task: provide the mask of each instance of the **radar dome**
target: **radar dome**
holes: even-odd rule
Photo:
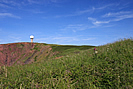
[[[32,35],[29,37],[32,39],[35,37]]]

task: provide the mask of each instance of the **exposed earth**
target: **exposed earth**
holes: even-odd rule
[[[42,59],[46,59],[50,57],[51,57],[57,53],[55,52],[50,51],[52,50],[51,46],[45,44],[37,43],[29,43],[25,42],[23,43],[16,43],[4,44],[0,44],[0,66],[5,65],[10,66],[18,64],[25,65],[23,64],[28,64],[33,62],[38,61]]]

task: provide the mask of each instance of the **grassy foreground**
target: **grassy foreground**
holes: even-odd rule
[[[39,88],[46,89],[52,89],[50,88],[57,89],[106,89],[110,88],[115,89],[132,89],[133,87],[133,39],[125,39],[120,41],[102,46],[96,47],[96,48],[98,52],[95,56],[93,49],[89,49],[84,51],[80,51],[80,53],[72,55],[67,55],[59,59],[51,59],[36,63],[26,65],[22,66],[19,65],[10,67],[0,67],[0,88],[3,89],[7,88],[12,89],[10,88],[23,89],[28,89],[26,88],[33,89],[41,89]]]

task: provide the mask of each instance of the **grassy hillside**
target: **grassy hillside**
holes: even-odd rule
[[[48,60],[43,61],[36,63],[24,65],[25,66],[18,65],[10,67],[0,67],[0,88],[18,88],[22,89],[31,88],[29,89],[37,88],[41,88],[52,89],[50,88],[59,89],[76,89],[74,88],[83,89],[106,89],[110,88],[115,89],[132,89],[133,83],[133,39],[125,39],[120,41],[102,46],[96,47],[96,48],[98,52],[97,54],[94,54],[93,49],[84,50],[80,50],[80,52],[76,54],[70,55],[66,55],[60,59],[56,59],[52,58]],[[62,51],[59,47],[60,52]],[[55,48],[55,50],[57,49],[59,48]],[[67,48],[65,51],[68,50]]]
[[[20,43],[16,43],[4,44],[0,44],[0,66],[7,65],[5,66],[19,65],[17,64],[21,65],[30,64],[36,62],[40,62],[42,60],[46,60],[50,58],[55,58],[57,59],[61,57],[69,54],[73,54],[78,52],[78,54],[80,50],[88,49],[94,47],[92,46],[78,46],[62,45],[47,44],[43,43],[33,43],[24,42]]]
[[[81,46],[67,45],[51,45],[53,53],[54,52],[59,52],[54,56],[57,57],[69,55],[72,55],[80,53],[81,50],[84,50],[96,47],[94,46]]]

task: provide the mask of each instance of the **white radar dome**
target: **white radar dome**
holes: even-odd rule
[[[32,39],[35,37],[32,35],[29,37]]]

